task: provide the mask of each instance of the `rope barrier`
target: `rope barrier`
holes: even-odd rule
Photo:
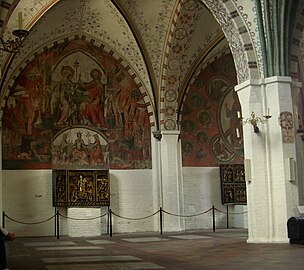
[[[178,217],[187,218],[194,217],[206,214],[212,210],[212,208],[200,213],[189,215],[183,215],[171,213],[165,210],[161,210],[165,213],[169,215]],[[22,222],[14,219],[4,214],[5,217],[14,222],[27,225],[31,225],[40,224],[48,221],[52,219],[57,215],[55,214],[51,217],[45,220],[36,222]],[[111,213],[115,216],[123,219],[130,220],[141,220],[145,219],[150,218],[160,212],[160,210],[157,210],[156,212],[150,215],[143,217],[134,218],[122,216],[113,212]],[[80,220],[84,221],[85,220],[92,220],[104,217],[110,213],[108,212],[104,214],[96,217],[88,218],[77,218],[69,217],[60,213],[58,214],[62,217],[67,219],[76,220]],[[246,213],[248,212],[246,211],[247,212],[234,213],[230,213],[229,211],[229,215],[247,214]],[[220,210],[216,208],[213,208],[217,211],[224,214],[228,214],[228,212]]]
[[[149,218],[159,213],[160,210],[159,210],[154,213],[150,215],[140,218],[130,218],[121,216],[113,212],[111,213],[115,216],[123,219],[132,220],[141,220]]]
[[[193,217],[205,214],[211,211],[212,209],[211,207],[210,209],[205,211],[201,213],[190,215],[181,215],[175,214],[168,212],[165,210],[162,211],[165,213],[173,216],[180,217]]]
[[[88,218],[75,218],[66,216],[60,213],[59,212],[59,216],[60,216],[67,219],[76,220],[83,220],[81,221],[88,220],[92,220],[104,217],[104,216],[108,215],[108,212],[104,214],[96,217]]]
[[[34,225],[43,223],[48,221],[52,219],[57,215],[55,213],[53,216],[45,220],[36,222],[24,222],[18,221],[14,219],[9,217],[10,216],[4,215],[4,216],[10,220],[17,223],[21,224],[30,225]]]
[[[188,218],[200,216],[212,211],[212,215],[213,231],[215,231],[215,211],[222,213],[227,215],[227,229],[228,227],[228,214],[231,215],[245,214],[248,213],[247,211],[238,213],[228,213],[228,206],[227,211],[223,211],[215,208],[213,204],[212,208],[200,213],[189,215],[183,215],[171,213],[167,211],[162,209],[162,207],[154,213],[147,216],[141,217],[134,217],[136,218],[126,217],[122,216],[115,213],[110,209],[104,214],[96,217],[86,218],[76,218],[67,216],[62,214],[58,211],[51,217],[41,221],[35,222],[22,222],[14,219],[8,216],[3,211],[3,223],[5,226],[5,217],[12,221],[20,224],[31,225],[40,224],[48,221],[56,217],[55,221],[56,233],[57,239],[59,239],[59,218],[60,216],[67,219],[83,221],[88,220],[92,220],[104,217],[108,215],[108,228],[110,231],[110,236],[112,236],[112,214],[117,217],[128,220],[143,220],[154,216],[160,213],[160,232],[162,235],[163,219],[163,213],[165,213],[172,216],[184,218]]]
[[[247,211],[238,213],[233,213],[229,212],[229,213],[225,211],[220,210],[216,208],[215,209],[215,210],[221,213],[232,215],[243,214],[249,213]]]

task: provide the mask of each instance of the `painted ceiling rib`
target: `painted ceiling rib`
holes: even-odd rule
[[[118,0],[115,1],[111,0],[113,4],[121,14],[125,20],[134,36],[134,37],[141,52],[148,71],[148,74],[152,91],[153,97],[153,107],[155,111],[156,123],[156,127],[157,131],[159,129],[159,125],[157,103],[158,92],[157,90],[158,88],[155,76],[153,70],[149,55],[148,54],[143,41],[140,34],[135,25],[133,21],[124,8],[120,1]]]

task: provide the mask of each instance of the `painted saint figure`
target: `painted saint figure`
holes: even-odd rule
[[[85,178],[82,177],[84,176],[80,175],[80,178],[78,182],[79,196],[80,199],[85,199],[86,195],[87,181],[87,179]]]
[[[107,126],[104,115],[105,97],[105,84],[102,80],[103,74],[99,69],[94,68],[90,73],[92,80],[86,84],[85,89],[86,96],[87,96],[85,104],[82,104],[84,117],[87,120],[94,126],[106,128]]]
[[[94,134],[93,136],[95,140],[94,142],[90,144],[91,151],[90,152],[90,163],[93,164],[101,164],[103,163],[102,152],[101,144],[99,139],[98,134]]]
[[[77,137],[74,142],[73,147],[74,145],[74,161],[75,161],[81,164],[88,164],[88,158],[87,154],[86,149],[87,146],[82,138],[82,132],[77,132]]]
[[[62,66],[61,70],[61,74],[62,78],[56,90],[53,92],[58,93],[59,97],[59,106],[61,114],[59,119],[57,123],[55,124],[59,125],[63,125],[67,123],[74,109],[72,104],[71,103],[71,98],[73,94],[74,89],[74,85],[75,85],[72,80],[73,77],[75,72],[74,71],[70,66]]]

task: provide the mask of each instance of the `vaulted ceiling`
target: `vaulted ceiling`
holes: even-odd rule
[[[61,0],[21,0],[19,1],[6,1],[6,6],[2,4],[1,14],[2,18],[2,34],[5,40],[12,38],[12,31],[21,27],[27,29],[30,33],[19,52],[13,55],[9,53],[1,51],[0,59],[2,64],[2,90],[2,98],[8,94],[4,91],[12,84],[12,79],[18,75],[18,70],[37,54],[45,49],[67,40],[81,38],[98,46],[105,45],[106,50],[113,51],[116,59],[122,58],[126,64],[130,66],[147,93],[154,108],[157,109],[160,98],[160,89],[166,85],[163,80],[164,76],[172,76],[176,82],[174,87],[178,89],[185,87],[190,78],[198,67],[217,55],[229,51],[228,44],[225,39],[220,27],[210,12],[201,1],[191,0],[184,1],[164,0],[142,1],[128,0]]]

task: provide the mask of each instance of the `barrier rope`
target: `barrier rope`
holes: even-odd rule
[[[163,212],[172,216],[181,217],[193,217],[205,214],[211,211],[212,209],[211,207],[210,209],[205,211],[201,213],[190,215],[181,215],[175,214],[168,212],[165,210],[163,210]]]
[[[81,221],[86,220],[92,220],[104,217],[104,216],[108,215],[108,212],[104,214],[96,217],[88,218],[75,218],[66,216],[60,213],[59,212],[59,216],[60,216],[67,219],[76,220],[83,220]]]
[[[159,210],[154,213],[150,215],[144,217],[138,218],[130,218],[121,216],[113,212],[111,213],[115,216],[123,219],[132,220],[141,220],[149,218],[157,214],[157,212],[158,214],[160,210]]]
[[[233,213],[229,212],[229,214],[227,211],[223,211],[216,208],[214,208],[215,210],[221,213],[232,215],[243,214],[249,213],[247,211],[238,213]]]
[[[200,213],[189,215],[182,215],[171,213],[165,210],[161,211],[169,215],[178,217],[187,218],[203,215],[213,210],[213,209],[221,213],[226,214],[233,215],[244,214],[248,213],[247,211],[238,213],[229,212],[220,210],[216,208],[212,208]],[[48,221],[56,217],[57,214],[55,214],[49,218],[46,219],[41,221],[35,222],[22,222],[14,219],[5,214],[4,213],[4,217],[5,217],[12,221],[20,224],[31,225],[40,224]],[[119,215],[113,212],[111,212],[116,217],[128,220],[141,220],[145,219],[150,218],[159,213],[160,211],[161,210],[157,210],[156,212],[150,215],[143,217],[134,218],[126,217]],[[60,213],[58,213],[58,215],[64,218],[74,220],[92,220],[104,217],[110,213],[110,212],[108,212],[104,214],[96,217],[88,218],[77,218],[69,217]]]
[[[55,214],[51,217],[45,220],[36,222],[24,222],[18,221],[12,218],[11,218],[5,214],[4,215],[5,217],[14,222],[21,224],[30,225],[34,225],[43,223],[48,221],[52,219],[57,215]]]

